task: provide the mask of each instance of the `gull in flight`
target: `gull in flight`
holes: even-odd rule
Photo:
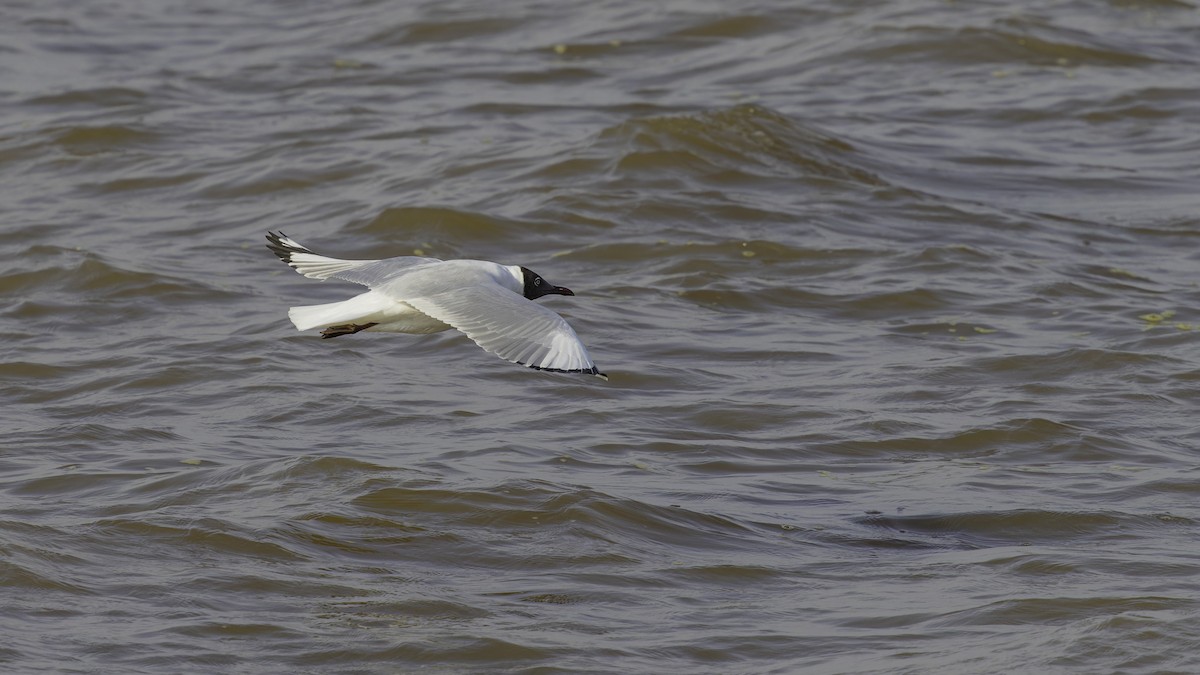
[[[609,379],[597,369],[573,329],[556,313],[532,301],[546,295],[575,295],[570,289],[552,285],[528,268],[475,260],[441,260],[427,257],[405,256],[376,260],[344,260],[318,255],[281,232],[267,234],[268,249],[302,275],[319,280],[332,279],[360,284],[370,289],[345,301],[289,308],[288,316],[299,331],[322,328],[322,338],[331,338],[365,331],[425,334],[456,328],[485,350],[508,361],[539,370],[567,373],[586,373]]]

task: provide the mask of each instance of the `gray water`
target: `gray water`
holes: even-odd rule
[[[0,6],[0,362],[0,668],[11,673],[1190,673],[1200,671],[1200,474],[1197,470],[1200,313],[1200,11],[1192,2],[630,2],[38,2]],[[490,356],[455,331],[426,337],[361,333],[328,341],[290,326],[287,307],[345,299],[359,287],[303,279],[270,255],[262,235],[278,228],[323,254],[360,259],[419,254],[526,265],[578,295],[540,301],[568,319],[610,379],[534,372]]]

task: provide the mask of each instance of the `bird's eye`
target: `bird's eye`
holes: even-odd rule
[[[536,278],[534,282],[534,285],[537,286],[541,284],[542,283],[542,279],[540,278]]]

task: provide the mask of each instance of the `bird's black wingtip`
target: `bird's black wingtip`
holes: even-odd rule
[[[291,258],[294,253],[311,253],[311,251],[294,241],[281,231],[277,233],[268,231],[266,238],[268,241],[267,248],[286,263],[291,264]]]
[[[520,364],[535,370],[546,372],[590,374],[601,378],[606,381],[610,381],[608,375],[599,371],[596,367],[581,369],[569,369],[547,368],[521,363]]]

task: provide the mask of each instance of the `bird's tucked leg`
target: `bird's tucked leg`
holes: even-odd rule
[[[355,324],[346,324],[331,326],[322,331],[321,335],[323,339],[331,338],[356,333],[377,325],[377,323]]]

